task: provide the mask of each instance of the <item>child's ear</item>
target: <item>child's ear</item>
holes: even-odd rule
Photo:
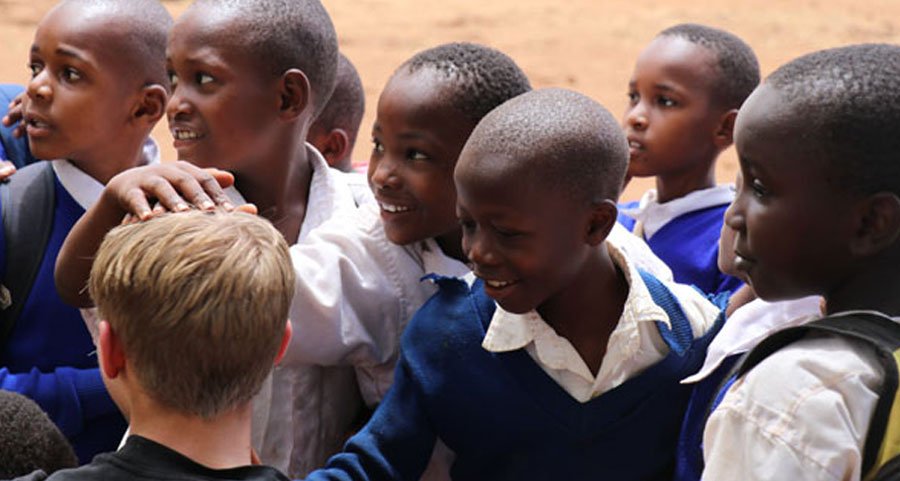
[[[120,340],[109,324],[107,320],[101,320],[98,325],[98,337],[97,344],[98,364],[104,375],[109,379],[115,379],[125,368],[126,361],[124,351]]]
[[[900,236],[900,197],[887,191],[870,196],[860,203],[858,210],[860,216],[858,232],[851,243],[850,248],[853,255],[859,257],[867,257],[878,253],[892,246]]]
[[[151,84],[142,88],[139,100],[132,113],[132,117],[136,119],[142,119],[152,127],[161,119],[165,112],[168,98],[168,92],[162,85],[156,84]]]
[[[735,121],[738,110],[736,109],[732,109],[721,115],[714,137],[715,144],[722,150],[723,150],[733,144],[733,136]]]
[[[594,246],[598,245],[606,239],[617,220],[618,211],[614,202],[608,199],[593,203],[591,210],[587,235],[587,244]]]
[[[327,135],[324,143],[320,152],[326,160],[329,165],[333,167],[339,167],[339,162],[348,155],[350,146],[349,137],[346,131],[340,128],[334,128]]]
[[[288,69],[282,76],[279,83],[280,97],[280,102],[279,109],[281,117],[288,120],[295,119],[304,113],[312,104],[312,93],[310,83],[306,75],[300,69]]]
[[[286,323],[285,330],[282,339],[278,352],[274,360],[274,365],[278,365],[283,358],[290,344],[290,341],[293,335],[291,323],[289,319]]]

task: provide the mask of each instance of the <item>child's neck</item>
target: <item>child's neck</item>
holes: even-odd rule
[[[604,243],[595,248],[589,256],[580,272],[571,283],[552,299],[539,306],[537,310],[543,319],[561,336],[569,340],[594,375],[598,374],[608,343],[609,337],[619,322],[629,290],[629,285],[623,273],[614,263]]]
[[[468,258],[466,257],[462,248],[462,232],[460,228],[453,231],[434,238],[444,254],[463,263],[468,263]]]
[[[302,224],[305,217],[313,171],[312,163],[304,143],[300,142],[298,146],[286,160],[284,153],[289,150],[281,150],[281,155],[272,161],[260,160],[257,167],[248,173],[236,173],[235,178],[236,187],[248,202],[255,204],[260,215],[270,220],[290,244],[295,243],[298,239]]]
[[[714,160],[707,165],[703,164],[693,169],[675,174],[664,176],[657,176],[656,181],[657,199],[659,203],[663,203],[686,196],[692,192],[713,187],[716,185],[715,174],[715,165]]]
[[[112,146],[105,151],[96,153],[89,156],[67,159],[79,169],[105,186],[112,177],[128,169],[142,165],[145,161],[143,154],[143,145],[147,138],[145,135],[143,138],[126,141],[122,140],[117,141],[118,145]]]
[[[865,262],[859,262],[854,266],[855,272],[850,275],[838,286],[825,296],[827,314],[852,310],[871,310],[878,311],[893,317],[900,316],[900,296],[896,295],[895,286],[900,285],[900,252],[891,252]]]
[[[197,417],[176,412],[162,407],[150,399],[132,401],[130,412],[130,434],[139,435],[163,445],[204,466],[214,469],[228,469],[251,464],[251,409],[249,403],[243,407],[221,414],[210,420],[204,420]]]

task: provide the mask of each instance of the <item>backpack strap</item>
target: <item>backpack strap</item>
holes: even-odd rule
[[[40,162],[20,170],[4,183],[0,184],[0,202],[2,202],[2,216],[6,247],[6,271],[3,275],[3,282],[0,286],[8,291],[10,303],[0,310],[0,351],[1,353],[28,297],[42,261],[53,224],[55,197],[55,176],[50,162]]]
[[[829,334],[861,341],[872,346],[877,358],[885,373],[875,410],[872,416],[863,451],[862,473],[866,473],[863,479],[874,479],[880,468],[900,454],[900,402],[898,402],[898,365],[900,358],[900,324],[886,316],[870,313],[856,312],[826,317],[805,325],[789,328],[778,332],[764,340],[749,353],[739,365],[732,380],[739,378],[774,352],[811,333]]]

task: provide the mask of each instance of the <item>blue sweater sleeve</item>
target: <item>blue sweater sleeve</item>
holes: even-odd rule
[[[0,368],[0,389],[16,392],[28,397],[36,402],[48,415],[66,436],[78,435],[93,419],[118,411],[117,407],[107,393],[98,368],[88,369],[80,369],[65,367],[60,367],[49,373],[43,373],[34,367],[30,372],[14,374],[10,373],[7,368]]]
[[[436,440],[436,435],[425,409],[421,390],[415,381],[408,363],[402,356],[396,371],[393,385],[367,425],[349,440],[342,452],[333,456],[324,468],[310,473],[306,481],[363,481],[418,480],[429,462]]]

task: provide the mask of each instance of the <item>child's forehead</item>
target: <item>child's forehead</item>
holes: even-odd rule
[[[89,10],[72,3],[62,5],[50,13],[39,23],[35,36],[34,50],[49,47],[41,44],[45,39],[53,39],[60,50],[72,49],[83,59],[111,66],[127,64],[130,58],[119,49],[131,34],[128,27],[128,20],[108,10]]]
[[[714,52],[703,46],[694,43],[681,37],[665,35],[656,38],[642,51],[637,60],[635,67],[635,77],[643,74],[673,76],[677,80],[683,83],[701,86],[711,86],[713,80],[718,73],[715,67],[717,59]]]

